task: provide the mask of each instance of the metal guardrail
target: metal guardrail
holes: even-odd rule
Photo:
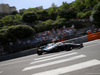
[[[28,50],[16,53],[7,55],[1,56],[0,57],[0,61],[2,61],[12,59],[25,56],[29,55],[34,54],[37,52],[37,48],[31,48],[33,49],[28,49]]]
[[[82,43],[94,40],[99,39],[100,39],[100,32],[96,33],[95,33],[88,35],[87,35],[80,37],[68,40],[62,42],[70,43],[71,42],[78,43]],[[37,52],[37,48],[31,48],[33,49],[28,49],[28,50],[17,53],[12,54],[4,56],[2,56],[0,57],[0,61],[2,61],[6,60],[20,57],[32,54],[35,54]],[[90,40],[88,37],[94,37],[94,38]]]
[[[68,43],[72,42],[77,43],[81,43],[88,42],[87,35],[84,36],[80,37],[79,37],[72,39],[64,41],[64,42]]]

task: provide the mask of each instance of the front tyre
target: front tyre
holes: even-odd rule
[[[42,55],[43,52],[42,51],[38,51],[37,53],[38,55]]]

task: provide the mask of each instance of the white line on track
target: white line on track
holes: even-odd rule
[[[2,64],[0,64],[0,66],[5,66],[14,64],[23,62],[31,60],[33,60],[33,58],[25,60],[24,60],[13,62]],[[72,52],[71,50],[70,52],[66,52],[68,53]],[[63,53],[62,52],[62,54],[63,54]]]
[[[55,59],[64,57],[74,55],[78,53],[76,52],[72,52],[74,53],[67,54],[60,56],[54,57],[47,59],[36,61],[35,61],[29,64],[33,64],[41,62],[47,61]]]
[[[69,52],[65,53],[67,52],[56,54],[44,57],[33,59],[35,60],[39,60],[48,58],[57,56],[64,55],[68,53],[69,53],[73,52],[71,51]]]
[[[81,58],[86,57],[86,55],[79,55],[77,56],[71,57],[67,59],[64,59],[60,60],[47,63],[42,64],[29,67],[27,67],[21,71],[25,71],[34,69],[43,67],[52,65],[61,63],[69,61],[74,60]]]
[[[100,61],[95,59],[93,60],[92,60],[80,63],[69,66],[64,67],[52,70],[47,71],[34,74],[31,75],[58,75],[70,72],[75,71],[82,69],[83,69],[94,66],[99,65],[100,65]]]
[[[15,64],[27,61],[31,60],[35,60],[32,58],[30,59],[24,60],[13,62],[2,64],[0,64],[0,66],[5,66]],[[67,53],[69,53],[68,51]],[[72,52],[72,51],[71,50],[71,52]],[[63,54],[63,53],[62,52],[62,54]]]

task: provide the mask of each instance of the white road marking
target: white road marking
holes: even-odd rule
[[[57,75],[70,72],[75,71],[82,69],[83,69],[94,66],[99,65],[100,65],[100,61],[95,59],[93,60],[92,60],[80,63],[69,66],[64,67],[52,70],[47,71],[34,74],[31,75]]]
[[[42,64],[29,67],[26,68],[21,71],[25,71],[34,69],[43,67],[52,65],[61,63],[69,61],[74,60],[81,58],[86,57],[86,55],[79,55],[77,56],[71,57],[67,59],[64,59],[60,60],[47,63]]]
[[[71,51],[69,52],[65,53],[67,52],[57,54],[44,57],[33,59],[35,60],[39,60],[48,58],[58,56],[62,55],[73,52]]]
[[[55,59],[64,57],[74,55],[78,53],[76,52],[72,52],[74,53],[67,54],[60,56],[54,57],[47,59],[36,61],[35,61],[29,64],[33,64],[46,61]]]
[[[13,61],[9,63],[3,64],[0,65],[1,66],[5,66],[14,64],[23,62],[31,60],[33,60],[33,58],[25,60],[24,60],[13,62]],[[71,50],[70,52],[66,52],[68,53],[72,52]],[[65,53],[60,53],[63,54]],[[22,57],[25,58],[27,57]],[[58,53],[58,55],[59,55],[59,54]],[[33,56],[33,55],[32,54],[32,56]],[[35,60],[36,60],[36,59],[35,58]]]

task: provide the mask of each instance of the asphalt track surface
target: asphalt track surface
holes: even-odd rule
[[[39,56],[36,54],[27,56],[14,59],[0,62],[0,75],[100,75],[100,40],[94,40],[96,41],[92,41],[90,42],[84,43],[84,47],[80,49],[74,49],[71,51],[63,51],[54,53],[46,54]]]

